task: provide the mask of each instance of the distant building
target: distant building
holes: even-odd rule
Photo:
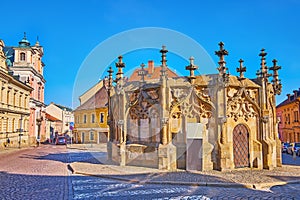
[[[33,89],[30,85],[20,80],[20,76],[14,74],[7,66],[6,61],[7,57],[6,57],[4,49],[5,47],[4,42],[0,40],[0,100],[0,148],[7,147],[28,146],[29,138],[29,123],[30,107],[29,109],[30,94]]]
[[[71,136],[71,131],[72,127],[70,127],[70,126],[72,122],[73,124],[74,120],[73,110],[70,108],[51,102],[46,108],[46,138],[53,139],[58,135],[63,135],[63,134]]]
[[[145,81],[150,80],[154,81],[155,80],[159,80],[160,78],[160,76],[161,66],[155,66],[153,60],[149,60],[148,63],[147,68],[143,68],[145,67],[135,69],[133,73],[131,75],[128,80],[129,82],[133,81],[137,81],[141,80],[141,77],[143,77]],[[166,70],[167,77],[171,78],[178,77],[178,76],[175,72],[168,68]],[[145,74],[144,75],[144,76],[141,75]],[[144,65],[143,63],[142,65]]]
[[[281,92],[281,85],[278,75],[279,67],[274,59],[273,64],[270,68],[266,66],[266,53],[263,48],[259,55],[261,59],[261,68],[254,79],[249,79],[244,76],[246,68],[243,64],[243,60],[239,60],[240,64],[237,68],[238,76],[230,75],[226,66],[225,56],[229,53],[224,49],[224,45],[221,41],[219,50],[215,52],[219,59],[218,74],[196,75],[194,71],[198,68],[194,63],[194,58],[190,57],[190,63],[186,68],[189,72],[188,76],[173,77],[169,75],[166,56],[168,50],[164,47],[160,50],[162,59],[160,69],[155,72],[156,79],[148,80],[143,64],[137,75],[136,73],[132,79],[123,76],[124,65],[121,55],[116,65],[115,81],[111,67],[108,71],[109,75],[107,88],[109,99],[108,103],[110,132],[108,146],[108,158],[122,165],[134,165],[152,167],[168,170],[182,169],[193,170],[230,170],[242,168],[272,169],[281,165],[281,143],[278,137],[275,96]],[[271,69],[273,72],[271,81],[269,78]]]
[[[30,144],[34,144],[38,138],[39,139],[44,140],[46,131],[45,120],[44,90],[45,80],[43,75],[44,63],[42,62],[42,58],[44,54],[42,46],[36,41],[35,45],[31,46],[29,41],[27,39],[24,33],[24,38],[20,41],[18,46],[7,47],[3,48],[7,58],[6,62],[8,67],[14,74],[19,76],[21,81],[29,84],[33,89],[30,95],[29,104],[30,109],[29,126],[29,130]]]
[[[287,94],[287,98],[276,107],[277,116],[279,117],[279,130],[280,138],[282,142],[300,142],[300,121],[299,117],[300,109],[300,87],[298,90],[294,90],[292,94]]]

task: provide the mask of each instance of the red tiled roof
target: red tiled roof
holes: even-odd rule
[[[148,80],[159,79],[161,74],[161,72],[160,72],[162,68],[161,66],[157,66],[153,68],[153,72],[151,74],[151,70],[150,72],[149,67],[144,69],[147,73],[147,75],[145,75],[145,79],[143,80]],[[128,80],[129,82],[134,81],[140,81],[142,77],[138,75],[141,70],[140,68],[136,69],[135,69],[131,76],[130,76]],[[171,78],[178,77],[178,75],[174,72],[168,68],[166,70],[167,77]]]
[[[105,87],[104,85],[101,89],[96,92],[94,96],[93,96],[84,103],[75,109],[78,111],[79,110],[86,110],[98,108],[102,108],[107,107],[108,99],[108,95]]]
[[[47,113],[46,114],[46,119],[48,119],[50,121],[60,121],[60,120],[53,116]]]

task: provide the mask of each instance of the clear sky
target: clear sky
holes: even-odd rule
[[[116,0],[112,1],[106,0],[53,0],[49,1],[33,0],[11,0],[1,2],[0,38],[4,40],[6,46],[16,46],[23,36],[23,32],[27,32],[27,39],[34,45],[37,35],[45,53],[43,60],[45,64],[44,76],[46,80],[45,99],[46,104],[53,102],[71,107],[75,106],[79,103],[72,103],[73,87],[78,72],[84,61],[93,50],[104,41],[119,33],[133,29],[147,27],[158,27],[173,30],[183,34],[195,40],[203,47],[217,64],[218,59],[213,52],[218,49],[218,42],[223,41],[227,50],[229,51],[229,55],[226,59],[231,74],[237,74],[235,70],[238,65],[238,60],[242,57],[247,68],[245,76],[254,78],[256,70],[260,68],[260,60],[258,56],[261,48],[265,48],[267,53],[267,65],[272,65],[272,59],[276,58],[282,69],[279,73],[283,86],[282,95],[277,98],[278,102],[284,100],[287,94],[300,87],[299,64],[300,53],[299,49],[300,43],[299,39],[300,33],[300,0],[267,0],[237,1],[233,0],[221,1],[205,1],[197,0],[193,1],[155,0]],[[87,82],[80,85],[86,90],[98,81],[103,75],[98,71],[94,71],[95,77],[87,78]],[[144,57],[136,63],[131,61],[131,66],[136,66],[148,59]],[[158,51],[157,58],[152,58],[153,52],[149,58],[153,60],[158,64],[160,60]],[[179,72],[184,66],[172,65]],[[104,68],[103,63],[99,63],[99,68]],[[195,58],[196,64],[202,58]],[[126,42],[119,44],[126,46]],[[126,55],[123,59],[126,63]]]

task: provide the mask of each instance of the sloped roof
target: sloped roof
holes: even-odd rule
[[[8,65],[8,67],[12,66],[12,65],[14,61],[14,55],[15,57],[14,52],[14,51],[13,47],[5,46],[3,49],[4,53],[6,57],[7,61],[6,61]]]
[[[107,107],[108,100],[108,96],[107,91],[104,85],[102,88],[98,90],[95,94],[84,103],[81,105],[77,107],[75,111],[84,110],[94,109],[98,108],[102,108]]]
[[[291,103],[296,101],[300,96],[300,90],[298,90],[296,96],[297,94],[296,98],[295,95],[290,95],[290,101],[288,98],[276,106],[276,108],[287,105]]]
[[[54,102],[54,106],[55,105],[61,109],[63,110],[70,111],[71,113],[72,109],[70,108],[62,105],[56,104]]]

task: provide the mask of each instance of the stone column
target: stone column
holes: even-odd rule
[[[169,50],[166,50],[165,46],[163,46],[161,51],[162,55],[161,76],[160,100],[161,110],[160,114],[161,120],[161,128],[162,140],[160,145],[159,146],[158,150],[159,164],[158,168],[161,169],[169,170],[173,170],[177,169],[176,156],[176,148],[168,138],[169,132],[168,126],[169,122],[169,115],[167,107],[168,104],[167,99],[168,96],[167,91],[167,75],[166,73],[167,69],[166,58],[166,54]]]

